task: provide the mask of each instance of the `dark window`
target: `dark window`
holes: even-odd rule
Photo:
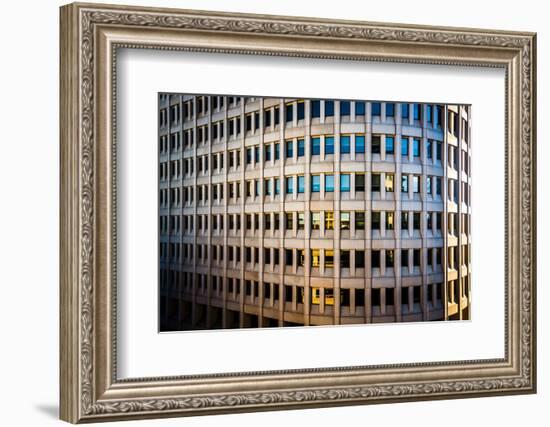
[[[371,267],[374,268],[380,268],[380,251],[378,250],[373,250],[371,253]]]
[[[372,116],[380,116],[381,114],[381,103],[377,102],[373,103],[372,104]]]
[[[298,102],[297,105],[297,119],[299,120],[303,120],[305,116],[305,103],[303,102]]]
[[[401,266],[404,267],[408,267],[408,255],[409,251],[405,249],[401,251]]]
[[[371,185],[371,191],[374,192],[380,192],[380,186],[381,178],[380,174],[376,173],[373,173],[371,179],[372,180]]]
[[[287,104],[285,108],[286,120],[286,122],[290,122],[293,121],[293,104]]]
[[[285,249],[285,265],[290,266],[294,265],[293,264],[293,250],[291,249]]]
[[[365,251],[360,250],[356,250],[355,253],[355,268],[364,268],[365,264]]]
[[[286,158],[292,158],[293,156],[293,142],[291,139],[290,141],[286,141]]]
[[[350,136],[348,135],[344,135],[340,137],[340,146],[341,154],[349,154],[350,152]]]
[[[416,120],[420,120],[421,116],[421,108],[420,104],[413,104],[413,119]]]
[[[355,212],[355,230],[364,230],[365,228],[365,213],[363,212]]]
[[[358,192],[364,192],[365,188],[365,175],[363,174],[355,174],[355,191]]]
[[[320,101],[318,100],[315,100],[311,101],[311,117],[314,118],[319,118],[320,116]]]
[[[386,250],[385,253],[385,264],[386,268],[393,268],[394,266],[394,250]]]
[[[265,110],[264,113],[264,126],[267,127],[271,126],[271,110]]]
[[[334,116],[334,101],[325,101],[325,117],[329,117]]]
[[[303,157],[305,154],[305,143],[304,139],[298,139],[297,143],[298,147],[298,157]]]
[[[386,103],[386,117],[394,117],[395,115],[395,104],[393,103]]]
[[[414,212],[413,215],[413,229],[418,230],[420,230],[420,212]]]
[[[401,229],[404,230],[408,230],[409,220],[409,213],[405,211],[402,211],[401,214]]]
[[[334,137],[332,136],[326,136],[325,139],[325,155],[330,154],[334,154]]]
[[[340,264],[341,268],[349,268],[350,266],[350,252],[349,250],[345,250],[340,252]]]
[[[355,150],[356,154],[361,153],[365,153],[365,139],[364,135],[355,135]]]
[[[371,229],[374,230],[380,230],[380,218],[381,216],[379,211],[373,211],[371,215]]]
[[[401,114],[402,118],[409,118],[409,104],[406,103],[402,103],[401,106]]]
[[[413,266],[418,267],[420,266],[420,249],[414,249],[413,252]]]
[[[372,135],[371,144],[371,153],[374,154],[380,154],[380,142],[381,140],[380,135]]]
[[[355,112],[356,116],[363,115],[364,117],[365,113],[365,102],[361,101],[356,101],[355,104]]]
[[[318,137],[312,137],[311,140],[311,149],[312,155],[320,155],[320,138]]]
[[[348,101],[341,101],[340,104],[340,110],[341,116],[349,116],[350,114],[350,109],[351,103]]]

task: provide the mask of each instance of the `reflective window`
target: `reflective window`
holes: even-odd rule
[[[341,212],[340,215],[340,229],[343,230],[349,230],[350,228],[350,212]]]
[[[402,118],[404,118],[408,119],[409,117],[409,104],[405,103],[402,103],[401,106],[401,114]]]
[[[314,155],[320,155],[320,138],[318,137],[312,137],[311,140],[311,154]]]
[[[297,143],[298,147],[298,157],[303,157],[305,154],[305,144],[304,139],[298,139]]]
[[[393,192],[394,190],[394,175],[392,174],[386,174],[385,177],[385,191],[388,192]]]
[[[385,226],[386,230],[394,230],[394,212],[386,211],[385,216]]]
[[[340,177],[340,188],[341,192],[349,192],[350,190],[350,174],[341,174]]]
[[[304,175],[300,175],[297,177],[298,185],[298,193],[304,193],[305,189],[305,179]]]
[[[381,103],[377,102],[373,103],[372,104],[372,116],[380,116],[381,114]]]
[[[320,101],[318,100],[312,100],[311,103],[311,117],[314,118],[319,118],[320,116]]]
[[[350,114],[350,101],[341,101],[340,104],[340,112],[341,116],[349,116]]]
[[[286,158],[292,158],[293,156],[293,141],[291,140],[287,141],[286,142]]]
[[[355,115],[365,115],[365,102],[361,101],[356,101],[355,104]]]
[[[326,211],[324,214],[325,224],[325,230],[334,230],[334,212],[330,211]]]
[[[355,150],[356,154],[359,153],[365,153],[365,139],[364,135],[355,135]]]
[[[394,117],[395,113],[395,104],[393,103],[386,103],[386,117]]]
[[[340,150],[341,154],[349,154],[350,152],[350,136],[348,135],[342,135],[340,138]]]
[[[334,175],[330,174],[326,174],[328,175],[325,175],[325,192],[333,192],[334,190]]]
[[[420,139],[416,138],[414,138],[413,141],[413,156],[416,157],[420,157],[420,146],[421,142]]]
[[[320,175],[312,175],[311,178],[312,178],[311,183],[311,191],[314,192],[320,192]]]
[[[385,144],[386,154],[394,154],[394,137],[392,136],[386,136],[385,139]]]
[[[334,137],[332,136],[326,136],[325,139],[325,155],[330,154],[334,154]]]
[[[327,101],[329,100],[325,101],[325,117],[329,117],[334,116],[334,101]]]
[[[320,212],[312,212],[311,215],[311,226],[312,230],[319,230],[320,228]]]
[[[292,194],[293,192],[293,184],[294,180],[293,177],[286,177],[285,180],[286,184],[285,185],[286,190],[286,194]]]

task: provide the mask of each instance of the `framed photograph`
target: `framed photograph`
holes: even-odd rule
[[[532,33],[425,26],[76,3],[61,7],[61,89],[60,354],[61,418],[72,423],[527,393],[536,392],[536,36]]]

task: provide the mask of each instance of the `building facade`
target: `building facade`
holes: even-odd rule
[[[173,330],[318,325],[469,319],[471,298],[470,235],[471,151],[470,106],[358,101],[159,94],[159,235],[160,331]]]

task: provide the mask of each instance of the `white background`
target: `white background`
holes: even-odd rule
[[[504,252],[494,250],[504,246],[504,73],[503,69],[357,62],[241,55],[237,56],[143,50],[123,50],[118,56],[117,128],[118,162],[118,236],[117,285],[119,322],[118,371],[120,378],[304,368],[500,358],[504,355]],[[473,177],[472,258],[473,321],[302,328],[201,331],[157,334],[157,176],[157,94],[158,90],[176,92],[221,93],[288,96],[360,98],[425,102],[449,102],[473,104],[473,140],[472,173]],[[224,353],[222,358],[212,351],[213,343]],[[491,164],[491,176],[486,178],[487,164]],[[486,253],[495,253],[489,260]],[[262,79],[250,79],[253,74]]]
[[[0,362],[2,425],[57,425],[58,379],[58,179],[58,7],[61,3],[55,0],[4,4],[2,32],[3,63],[0,82],[2,138],[0,160],[0,186],[2,205],[0,226],[1,280],[4,290],[0,305],[3,345]],[[437,1],[395,1],[391,3],[342,0],[337,2],[282,0],[275,2],[205,0],[144,2],[135,0],[136,4],[266,13],[428,24],[538,31],[538,116],[539,200],[538,251],[540,260],[538,301],[541,308],[548,294],[544,281],[549,272],[543,256],[550,248],[541,236],[548,235],[548,225],[541,220],[548,215],[549,204],[543,190],[550,177],[550,172],[544,167],[550,154],[543,141],[548,139],[548,127],[542,119],[550,114],[550,102],[543,97],[548,91],[547,77],[550,71],[550,60],[546,54],[550,48],[550,31],[547,26],[548,11],[543,9],[543,2],[527,1],[480,2],[467,0],[447,5]],[[544,425],[550,402],[547,364],[550,339],[546,336],[544,326],[550,319],[546,310],[539,311],[539,391],[537,395],[515,396],[416,403],[245,414],[170,420],[129,422],[123,425],[186,425],[190,426],[312,424],[320,426],[346,422],[393,425],[406,421],[409,426],[435,426],[444,423],[449,426],[477,425],[489,422],[497,426]]]

